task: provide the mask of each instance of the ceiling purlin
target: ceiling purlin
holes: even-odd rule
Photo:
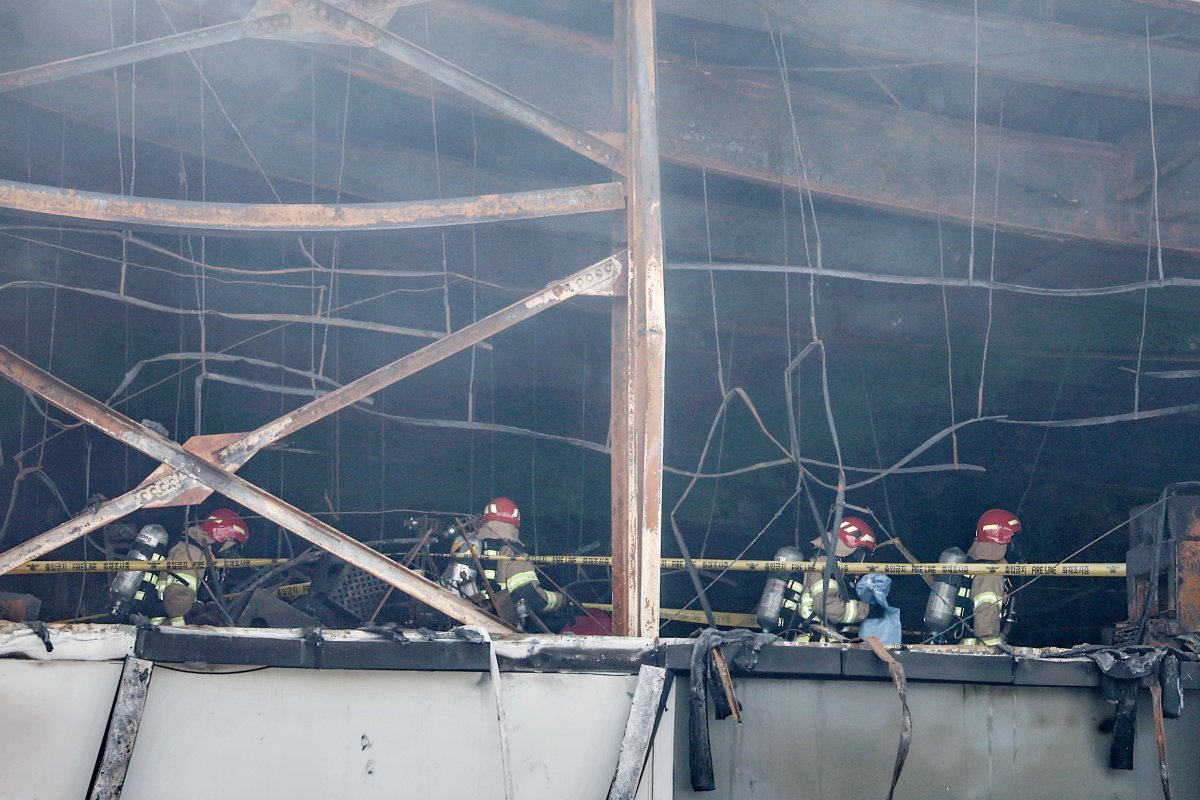
[[[662,155],[668,161],[774,185],[804,183],[819,196],[907,214],[997,226],[1005,230],[1142,247],[1152,220],[1149,202],[1125,203],[1116,198],[1127,192],[1128,154],[1116,147],[979,126],[977,141],[969,123],[856,101],[792,83],[790,114],[781,84],[769,76],[736,80],[680,63],[661,65]],[[428,20],[430,41],[437,54],[487,83],[494,77],[512,77],[513,65],[520,65],[521,85],[510,90],[584,131],[606,129],[611,102],[600,81],[564,88],[555,81],[573,56],[572,47],[583,39],[588,57],[605,52],[609,43],[580,34],[550,35],[547,25],[452,1],[422,8],[420,22]],[[1177,194],[1177,207],[1163,210],[1162,247],[1200,253],[1200,231],[1185,223],[1193,213],[1187,195]],[[997,213],[972,190],[999,181]],[[392,26],[404,32],[417,18],[398,15]],[[796,165],[797,145],[802,147],[807,176]],[[412,92],[415,84],[399,80],[395,90]]]
[[[798,140],[793,140],[784,89],[775,78],[732,79],[679,64],[660,64],[663,159],[768,184],[799,184],[802,177],[796,163],[797,144],[803,146],[808,189],[821,196],[922,216],[998,225],[1002,229],[1051,236],[1075,237],[1139,247],[1145,242],[1152,211],[1147,203],[1126,204],[1116,199],[1127,186],[1129,163],[1119,148],[979,126],[978,140],[966,122],[863,103],[793,84],[791,99]],[[422,23],[427,18],[439,68],[447,68],[474,90],[488,85],[498,63],[523,65],[524,85],[515,90],[553,118],[568,120],[568,140],[605,127],[612,97],[601,96],[595,84],[576,86],[567,95],[551,83],[571,56],[560,37],[548,36],[543,26],[524,29],[521,19],[475,8],[468,15],[455,5],[422,7]],[[402,40],[315,0],[289,0],[314,13],[322,12],[359,40],[386,48]],[[1191,209],[1176,207],[1162,228],[1163,248],[1200,253],[1200,231],[1186,222]],[[996,148],[1001,148],[997,215],[984,203],[972,203],[973,163],[982,171],[997,163]],[[489,52],[478,43],[493,42],[511,52]],[[1075,29],[1066,28],[1064,46],[1074,42]],[[540,95],[552,96],[559,108],[541,102]],[[393,25],[403,29],[404,18],[398,15]],[[506,31],[503,37],[494,36],[498,25]],[[598,40],[592,52],[606,46]],[[403,55],[412,64],[412,52]]]
[[[980,74],[1001,76],[1028,83],[1073,88],[1087,93],[1144,99],[1147,94],[1147,49],[1149,45],[1156,104],[1200,108],[1200,89],[1194,77],[1200,73],[1200,51],[1174,45],[1174,36],[1143,38],[993,13],[979,13],[977,29],[974,14],[947,7],[890,0],[810,0],[804,4],[779,0],[759,0],[766,13],[748,14],[734,4],[695,0],[658,0],[659,13],[766,32],[768,19],[773,28],[793,37],[900,64],[926,64],[938,68],[974,69],[976,36],[978,30],[978,65]]]
[[[792,82],[790,98],[797,136],[793,139],[787,98],[778,79],[768,75],[738,79],[679,62],[660,62],[661,144],[663,160],[774,185],[798,185],[797,144],[803,151],[809,189],[816,195],[907,214],[997,226],[1002,230],[1055,237],[1088,239],[1127,246],[1144,247],[1152,213],[1149,203],[1126,204],[1117,200],[1131,169],[1124,153],[1114,146],[979,125],[977,138],[970,122],[857,101]],[[570,93],[555,85],[571,55],[558,39],[505,14],[446,2],[427,8],[429,36],[437,53],[488,80],[521,82],[518,92],[583,128],[601,125],[608,105],[598,86],[572,85]],[[1162,225],[1163,248],[1200,253],[1200,230],[1181,224]],[[981,187],[999,183],[997,211],[972,193],[975,165]],[[392,26],[401,29],[418,21],[398,14]]]

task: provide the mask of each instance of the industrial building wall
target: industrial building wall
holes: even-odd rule
[[[123,798],[137,800],[177,796],[181,786],[188,797],[253,798],[350,797],[360,800],[396,797],[503,800],[504,788],[493,690],[488,675],[475,673],[263,669],[233,674],[195,674],[158,666],[155,671]],[[637,677],[569,674],[504,674],[502,681],[515,796],[526,798],[603,797],[612,777]],[[643,783],[642,799],[670,797],[669,758]]]
[[[201,798],[407,797],[485,800],[503,797],[499,744],[490,679],[484,673],[244,668],[228,673],[190,672],[159,663],[154,673],[123,795],[127,800],[168,797]],[[1097,689],[916,682],[908,687],[914,727],[912,747],[896,796],[901,800],[1015,800],[1024,798],[1154,800],[1162,796],[1148,694],[1141,701],[1134,772],[1107,768],[1112,710]],[[710,798],[885,797],[899,731],[899,703],[890,682],[749,677],[737,679],[745,723],[709,720],[717,788]],[[118,661],[33,661],[0,659],[0,725],[8,735],[0,753],[0,798],[84,798],[122,668]],[[601,798],[610,783],[636,679],[630,675],[504,672],[503,685],[516,798]],[[694,797],[689,781],[686,679],[678,676],[639,795],[644,800]],[[1200,797],[1200,747],[1193,708],[1166,722],[1174,797]]]
[[[1149,693],[1140,695],[1134,771],[1111,770],[1107,765],[1111,735],[1102,729],[1115,708],[1104,701],[1098,689],[910,682],[907,692],[913,720],[912,746],[896,792],[896,800],[1028,800],[1032,798],[1154,800],[1162,797]],[[900,704],[891,682],[876,681],[738,678],[737,693],[743,706],[744,724],[709,719],[717,791],[703,794],[690,789],[687,734],[688,704],[676,702],[675,798],[733,799],[798,797],[813,798],[886,798],[899,737]],[[1181,719],[1165,721],[1174,798],[1200,797],[1200,740],[1195,709],[1188,708]]]
[[[190,672],[162,664],[155,666],[141,726],[122,795],[123,800],[159,800],[164,797],[268,800],[272,798],[402,798],[504,800],[504,789],[493,691],[487,674],[455,672],[357,671],[242,668],[232,673]],[[121,670],[120,662],[40,662],[0,660],[0,728],[8,733],[0,754],[0,799],[85,798]],[[515,798],[602,798],[611,782],[637,678],[631,675],[505,674],[502,678]],[[664,800],[671,796],[671,724],[659,729],[660,757],[652,756],[638,796],[641,800]]]
[[[5,737],[0,749],[0,796],[8,800],[54,800],[85,797],[103,740],[122,667],[120,661],[32,661],[0,659],[0,729]]]

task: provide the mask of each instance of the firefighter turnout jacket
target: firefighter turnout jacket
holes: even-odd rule
[[[970,626],[977,636],[962,639],[961,644],[999,645],[1002,641],[1001,631],[1004,607],[1007,596],[1005,585],[1006,579],[1004,575],[977,575],[972,578],[969,591],[972,619]],[[968,561],[1005,564],[1006,545],[976,541],[967,553]]]
[[[185,616],[195,603],[202,574],[200,569],[160,572],[156,574],[157,588],[165,615],[151,620],[157,624],[183,625]],[[205,561],[204,551],[200,547],[185,540],[181,540],[170,549],[167,556],[167,561]]]
[[[194,604],[202,575],[200,569],[174,571],[144,572],[134,598],[133,610],[150,617],[152,623],[159,625],[183,625],[185,616]],[[168,551],[165,561],[204,561],[204,550],[184,540],[177,543]],[[150,559],[151,563],[160,563],[165,558],[157,553]]]
[[[814,621],[833,626],[856,624],[867,617],[870,609],[869,603],[856,599],[846,599],[840,578],[835,573],[826,581],[824,573],[824,556],[813,559],[819,569],[802,573],[799,577],[788,580],[784,592],[783,607],[779,628],[780,635],[792,641],[810,641],[815,639],[808,623]]]
[[[500,594],[507,592],[514,607],[523,601],[528,610],[544,620],[546,616],[562,609],[565,604],[563,594],[546,589],[542,586],[532,563],[522,560],[489,561],[483,558],[484,580],[480,588],[482,593],[490,598],[492,593]],[[525,549],[519,537],[519,529],[511,523],[493,520],[482,524],[471,537],[478,543],[480,556],[520,556],[525,554]],[[452,549],[457,552],[466,546],[466,542],[459,538]],[[520,622],[516,619],[507,619],[512,625]],[[505,607],[503,603],[497,603],[501,610]],[[502,610],[501,616],[508,615]]]

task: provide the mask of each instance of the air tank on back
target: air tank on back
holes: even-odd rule
[[[110,613],[117,618],[126,618],[132,611],[138,599],[138,591],[147,573],[140,571],[129,570],[118,573],[109,586]],[[126,555],[126,561],[155,561],[164,557],[169,537],[164,527],[157,524],[149,524],[141,528]]]
[[[441,584],[457,594],[468,599],[479,594],[480,588],[478,582],[479,576],[472,562],[462,558],[450,562],[444,569],[440,580]],[[458,526],[451,526],[444,534],[445,538],[453,541],[451,552],[465,557],[473,551],[479,552],[479,543],[473,536],[459,531]]]
[[[759,625],[765,630],[774,630],[779,624],[786,586],[789,579],[788,574],[781,576],[773,576],[768,578],[756,610],[756,619]],[[779,549],[776,553],[773,560],[780,562],[796,562],[804,560],[803,552],[798,548],[793,546],[786,546]]]
[[[952,631],[961,619],[958,607],[959,590],[969,578],[965,575],[937,575],[934,580],[925,611],[924,618],[925,630],[942,642],[949,638],[959,639],[959,634]],[[968,560],[966,555],[959,547],[951,547],[942,551],[939,560],[939,564],[964,564]]]

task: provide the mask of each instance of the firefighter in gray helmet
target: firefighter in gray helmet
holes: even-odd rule
[[[758,621],[766,629],[792,641],[810,641],[815,638],[810,626],[813,621],[833,627],[860,623],[872,610],[866,601],[848,598],[840,576],[834,573],[827,582],[824,573],[825,557],[823,540],[819,537],[811,542],[817,549],[814,569],[786,579],[770,578],[758,609]],[[834,544],[834,557],[840,559],[860,557],[875,550],[876,540],[874,532],[865,521],[857,517],[845,517],[839,527]],[[800,561],[794,548],[784,548],[776,556],[777,561]],[[782,581],[782,588],[772,583]],[[775,625],[768,624],[773,616]],[[779,603],[773,601],[777,594]]]
[[[483,556],[520,556],[526,553],[519,534],[520,512],[515,503],[507,497],[499,497],[488,503],[482,517],[482,523],[472,535],[456,537],[451,549],[453,553],[464,554],[474,550],[481,558],[484,575],[476,595],[467,597],[487,610],[496,612],[509,624],[520,627],[528,615],[535,615],[550,631],[559,631],[573,620],[573,614],[563,594],[543,588],[532,563],[524,560],[489,561]],[[466,562],[468,569],[452,564],[443,575],[443,581],[448,581],[463,593],[474,589],[476,584],[472,560]]]

